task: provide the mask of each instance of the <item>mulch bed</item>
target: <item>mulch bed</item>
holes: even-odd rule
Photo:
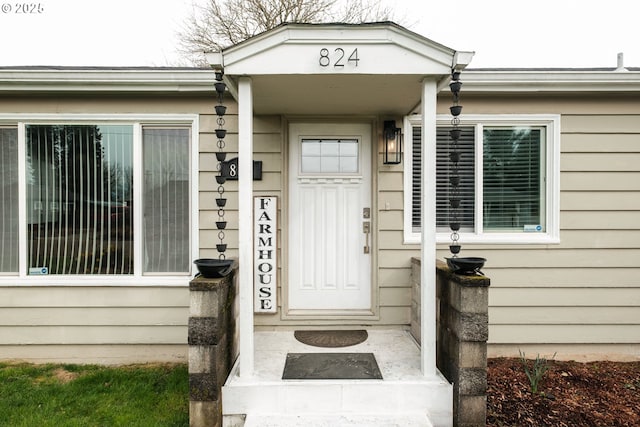
[[[556,427],[571,426],[640,426],[640,362],[612,362],[604,361],[585,363],[570,361],[550,361],[548,370],[539,385],[538,394],[533,394],[519,358],[492,358],[488,362],[487,426],[552,426]]]

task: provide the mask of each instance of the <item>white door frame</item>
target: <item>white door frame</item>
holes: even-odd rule
[[[283,290],[284,309],[282,313],[283,318],[326,321],[342,319],[370,319],[375,315],[377,303],[375,265],[376,256],[375,231],[377,227],[375,221],[374,183],[373,176],[375,166],[373,153],[377,152],[377,145],[373,133],[374,125],[373,121],[344,121],[328,120],[324,121],[308,120],[289,123],[289,134],[284,146],[288,159],[286,170],[287,174],[287,189],[288,209],[286,222],[287,226],[287,234],[285,238],[287,249],[284,254],[287,261],[285,270],[286,286]],[[294,205],[297,201],[290,196],[298,193],[299,167],[299,158],[292,158],[299,155],[301,137],[348,138],[356,135],[360,140],[360,150],[359,169],[357,173],[344,175],[344,181],[360,181],[364,187],[362,204],[369,208],[371,213],[370,218],[366,219],[362,217],[362,206],[358,205],[356,214],[358,232],[355,233],[359,238],[356,244],[356,251],[364,252],[366,235],[362,232],[362,221],[369,221],[371,231],[368,236],[369,254],[359,257],[364,264],[361,268],[362,283],[366,283],[366,304],[356,308],[311,309],[293,307],[291,295],[294,277],[298,269],[291,264],[292,252],[295,248],[292,242],[295,232],[292,228],[293,215],[297,209]]]

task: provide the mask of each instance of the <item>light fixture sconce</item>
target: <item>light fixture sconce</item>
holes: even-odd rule
[[[400,164],[402,159],[402,136],[401,129],[396,126],[395,121],[391,120],[392,121],[384,121],[383,133],[384,147],[384,153],[383,164]]]

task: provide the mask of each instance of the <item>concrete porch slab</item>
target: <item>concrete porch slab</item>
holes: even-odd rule
[[[254,377],[244,378],[238,376],[240,367],[236,363],[222,391],[223,413],[229,420],[238,419],[237,415],[247,415],[247,424],[257,416],[285,416],[287,422],[298,417],[347,417],[337,419],[344,423],[358,414],[384,417],[399,416],[410,414],[424,414],[431,424],[416,424],[428,426],[452,426],[452,387],[440,373],[433,377],[424,377],[420,370],[420,349],[407,330],[401,329],[372,330],[368,330],[369,338],[364,342],[354,346],[331,349],[336,352],[365,352],[374,354],[383,376],[383,380],[281,380],[287,353],[322,353],[327,352],[327,348],[313,347],[297,342],[292,331],[257,331],[254,336],[255,356]],[[320,426],[341,424],[317,424]]]

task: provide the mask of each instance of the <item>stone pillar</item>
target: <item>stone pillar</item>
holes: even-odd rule
[[[188,328],[189,362],[189,411],[191,427],[222,427],[221,389],[230,371],[237,354],[235,310],[235,272],[223,278],[210,279],[200,276],[190,281],[190,314]]]
[[[478,427],[486,425],[487,356],[488,322],[488,294],[490,279],[484,275],[463,276],[452,273],[445,262],[436,260],[436,312],[437,324],[436,357],[438,370],[453,384],[453,402],[454,426],[463,427]],[[420,277],[420,260],[415,257],[412,261],[412,304],[411,331],[414,337],[419,340],[421,308],[419,303],[421,290]]]
[[[438,347],[438,366],[441,371],[454,385],[453,408],[455,427],[486,426],[487,356],[488,322],[488,294],[490,279],[482,275],[465,276],[453,274],[444,262],[438,261],[437,266],[437,293],[439,302]]]

